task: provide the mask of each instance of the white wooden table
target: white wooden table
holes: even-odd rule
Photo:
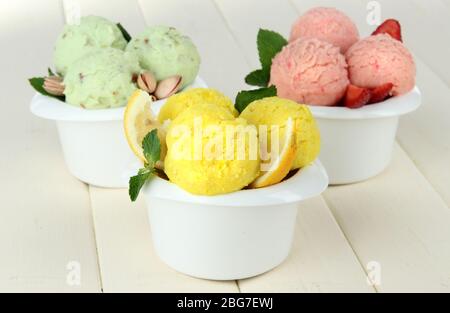
[[[126,190],[105,190],[87,186],[73,178],[65,167],[55,127],[52,123],[35,118],[29,113],[28,105],[33,92],[25,80],[35,74],[44,73],[52,58],[52,46],[64,22],[64,8],[59,0],[17,1],[0,1],[0,83],[2,112],[0,116],[0,137],[3,148],[0,154],[0,291],[41,292],[288,292],[387,292],[450,291],[450,59],[450,0],[381,0],[383,18],[396,17],[403,23],[406,43],[415,55],[418,67],[418,83],[424,95],[423,107],[416,113],[402,119],[392,164],[385,173],[365,183],[348,186],[330,188],[323,196],[307,202],[299,210],[298,229],[292,254],[286,263],[268,274],[244,281],[228,282],[203,281],[181,275],[162,264],[153,252],[146,210],[142,202],[130,203]],[[366,0],[241,0],[139,0],[80,0],[83,14],[95,14],[119,21],[135,35],[147,24],[166,24],[175,26],[192,37],[200,49],[203,60],[201,74],[211,86],[221,90],[232,97],[245,86],[243,78],[250,70],[258,67],[255,39],[259,27],[273,29],[287,35],[291,24],[298,15],[314,5],[336,6],[354,18],[363,34],[368,34],[372,28],[366,23]],[[381,285],[369,286],[367,280],[371,261],[381,265]],[[79,271],[80,285],[74,278]]]

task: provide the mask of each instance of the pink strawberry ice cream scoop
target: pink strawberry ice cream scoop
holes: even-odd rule
[[[286,98],[303,104],[327,106],[335,105],[344,95],[349,84],[347,66],[345,58],[340,52],[339,48],[329,43],[315,39],[300,39],[289,44],[273,59],[271,71],[271,79],[270,84],[277,87],[279,97]]]
[[[346,57],[349,67],[349,74],[352,84],[360,87],[369,88],[374,88],[387,83],[393,83],[394,87],[392,92],[394,96],[405,94],[413,89],[415,85],[416,69],[415,63],[412,55],[404,45],[399,41],[386,34],[382,34],[369,37],[360,41],[351,47],[347,52]]]
[[[355,43],[359,40],[359,33],[357,27],[347,15],[333,8],[324,8],[321,7],[310,10],[296,21],[292,27],[290,41],[291,43],[299,38],[316,38],[330,43],[340,48],[342,53],[344,53]]]

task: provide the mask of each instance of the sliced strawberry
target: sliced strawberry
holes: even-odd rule
[[[369,104],[373,104],[381,102],[391,96],[392,91],[395,85],[391,83],[387,83],[385,84],[375,88],[371,89],[371,97],[369,103]]]
[[[372,35],[384,34],[388,34],[395,39],[401,41],[402,43],[402,32],[400,23],[397,20],[393,19],[388,19],[375,30]]]
[[[348,87],[344,102],[345,106],[349,108],[354,109],[360,108],[369,103],[369,102],[371,98],[371,93],[370,89],[358,87],[350,84]]]

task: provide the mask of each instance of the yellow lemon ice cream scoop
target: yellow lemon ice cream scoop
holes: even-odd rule
[[[294,170],[305,167],[315,160],[318,156],[320,151],[320,134],[315,121],[308,107],[289,100],[276,97],[271,97],[252,102],[242,113],[240,117],[245,119],[250,123],[258,126],[265,125],[268,127],[268,134],[267,139],[269,148],[271,145],[270,141],[271,136],[270,132],[271,126],[276,125],[280,126],[280,137],[284,136],[283,132],[287,122],[291,117],[295,122],[295,129],[297,153],[292,169]]]
[[[236,119],[226,108],[222,108],[216,104],[207,102],[192,102],[196,104],[182,112],[171,124],[168,130],[167,139],[168,152],[165,161],[165,172],[171,181],[192,194],[210,196],[229,193],[241,190],[251,184],[260,174],[259,148],[256,127],[248,124],[245,120],[240,118]]]
[[[213,89],[205,88],[194,88],[170,97],[162,108],[159,114],[158,119],[161,124],[168,120],[173,120],[185,110],[201,103],[208,103],[226,110],[230,112],[234,117],[238,117],[238,113],[235,109],[232,100],[227,97],[220,92]]]

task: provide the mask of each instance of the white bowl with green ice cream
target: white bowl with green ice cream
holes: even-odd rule
[[[41,93],[54,95],[65,101],[39,94],[34,97],[31,104],[31,110],[36,116],[56,122],[66,162],[71,173],[83,182],[100,187],[115,188],[127,188],[129,179],[141,165],[130,149],[124,136],[123,123],[125,107],[130,97],[138,87],[139,78],[148,70],[147,66],[151,65],[153,74],[159,83],[166,78],[170,79],[175,76],[181,80],[174,91],[194,87],[206,87],[205,83],[197,76],[199,68],[200,60],[197,50],[191,41],[173,28],[165,27],[154,27],[144,32],[129,44],[130,36],[121,26],[101,17],[88,16],[82,17],[79,24],[65,26],[56,43],[54,54],[54,63],[59,77],[46,78],[43,87],[46,92],[36,89]],[[52,79],[53,91],[56,83],[56,94],[44,86]],[[160,108],[166,100],[161,100],[153,102],[153,108]],[[151,38],[152,46],[146,44]]]

